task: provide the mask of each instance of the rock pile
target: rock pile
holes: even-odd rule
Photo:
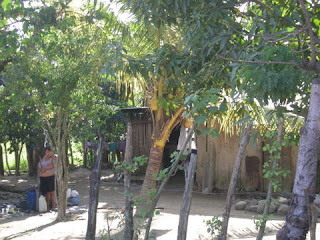
[[[238,202],[234,205],[234,209],[237,210],[243,210],[252,212],[256,212],[262,214],[264,210],[265,204],[265,200],[262,200],[253,199],[249,200],[243,200]],[[289,203],[289,199],[282,197],[277,198],[279,199],[273,199],[270,205],[269,212],[269,213],[273,213],[281,215],[286,215],[288,211],[289,207],[288,205]],[[320,197],[319,199],[319,204],[320,202]]]
[[[243,200],[239,201],[234,205],[234,209],[237,210],[243,210],[252,212],[256,212],[262,214],[264,210],[265,202],[265,200],[262,200],[253,199],[249,200]],[[273,199],[270,205],[269,212],[270,213],[281,215],[285,215],[288,213],[290,200],[288,198],[282,197],[278,197],[277,199]],[[320,194],[316,194],[315,199],[313,203],[314,203],[318,210],[318,217],[320,217]]]

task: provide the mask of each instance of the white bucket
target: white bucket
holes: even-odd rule
[[[45,197],[41,195],[39,198],[39,212],[46,212],[47,210],[47,205]]]

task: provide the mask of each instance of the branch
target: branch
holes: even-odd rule
[[[218,55],[217,54],[218,58],[229,61],[233,62],[244,63],[261,64],[275,64],[288,65],[295,66],[301,68],[301,65],[295,62],[288,62],[272,61],[249,61],[245,60],[233,59],[221,56],[222,55]]]
[[[306,23],[306,25],[308,29],[308,35],[310,36],[311,50],[311,60],[309,64],[312,66],[310,67],[314,67],[314,66],[316,62],[316,50],[314,34],[312,28],[309,15],[305,5],[304,0],[298,0],[301,6],[302,10]]]

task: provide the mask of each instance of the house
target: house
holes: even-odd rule
[[[199,190],[203,192],[224,191],[228,189],[229,183],[238,151],[240,139],[238,134],[228,135],[221,131],[219,136],[214,138],[209,136],[197,136],[197,141],[198,156],[195,180]],[[237,188],[246,191],[267,191],[267,187],[268,181],[263,176],[263,165],[268,159],[268,154],[262,150],[265,144],[260,138],[254,146],[251,143],[247,148],[240,170]],[[151,144],[152,126],[152,121],[148,107],[141,108],[130,108],[122,109],[132,121],[132,128],[133,156],[139,156],[143,155],[148,156]],[[280,166],[284,169],[288,169],[292,172],[284,179],[279,179],[283,187],[283,191],[287,192],[291,192],[293,186],[297,155],[297,147],[283,147],[280,162]],[[170,136],[165,147],[163,157],[163,167],[168,167],[170,164],[170,156],[177,148],[178,140],[181,127],[177,126],[173,131]],[[146,167],[139,170],[138,174],[144,174]]]

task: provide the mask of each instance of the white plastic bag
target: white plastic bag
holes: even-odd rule
[[[72,190],[71,193],[71,197],[78,197],[79,195],[79,194],[76,190]]]
[[[47,210],[47,205],[45,197],[42,195],[39,197],[39,212],[46,212]]]
[[[66,195],[67,199],[71,197],[71,191],[72,193],[71,188],[68,188],[67,191]]]

